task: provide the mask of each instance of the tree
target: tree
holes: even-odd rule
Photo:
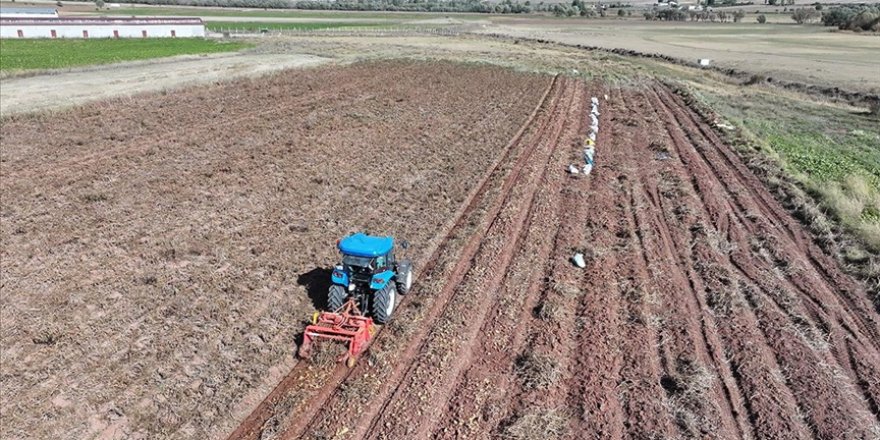
[[[733,19],[735,23],[737,23],[741,21],[745,16],[746,15],[744,11],[742,10],[738,10],[733,13]]]
[[[95,4],[98,9],[99,9],[103,8],[105,4],[104,0],[95,0]]]
[[[623,9],[619,9],[617,13],[617,14],[619,17],[623,17],[627,14],[626,13]]]
[[[765,15],[764,14],[760,14],[756,19],[758,23],[762,24],[766,23],[767,19]]]

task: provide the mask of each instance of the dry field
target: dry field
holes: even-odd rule
[[[55,115],[17,116],[4,120],[0,220],[2,248],[2,438],[205,438],[256,439],[561,438],[877,438],[880,434],[880,319],[861,286],[813,242],[805,228],[791,217],[682,96],[655,82],[627,85],[513,72],[502,68],[434,62],[386,62],[289,72],[267,78],[99,103]],[[297,334],[310,310],[323,304],[335,238],[360,228],[407,238],[418,269],[416,284],[356,368],[292,360]],[[591,96],[602,97],[596,171],[588,177],[566,175],[565,166],[579,162]],[[574,252],[584,252],[588,267],[579,270],[568,261]]]
[[[482,28],[478,32],[530,38],[538,38],[562,43],[660,54],[692,62],[700,58],[712,59],[715,65],[785,80],[834,87],[875,94],[880,93],[880,59],[874,55],[880,52],[880,39],[876,35],[833,32],[831,28],[816,25],[804,26],[794,24],[786,14],[787,23],[758,25],[752,17],[741,23],[649,22],[641,18],[621,20],[576,20],[504,17],[493,20],[493,24]],[[752,13],[756,7],[746,6],[743,10]]]

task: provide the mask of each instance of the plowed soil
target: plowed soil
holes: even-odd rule
[[[15,117],[3,120],[0,237],[2,241],[2,373],[1,438],[205,438],[227,435],[290,368],[297,336],[313,310],[324,305],[330,268],[338,259],[334,242],[343,235],[360,230],[408,239],[417,266],[423,268],[445,225],[528,117],[551,82],[551,77],[496,68],[437,63],[382,63],[288,72],[277,76],[99,103],[63,113]]]
[[[8,120],[3,127],[3,398],[4,436],[25,437],[42,410],[42,424],[56,436],[226,437],[230,439],[593,438],[877,438],[880,434],[880,321],[860,284],[848,277],[682,98],[659,83],[623,87],[481,67],[418,63],[383,63],[282,75],[265,82],[191,90],[178,96],[88,106],[83,112]],[[289,359],[308,308],[322,306],[336,237],[362,228],[409,238],[417,268],[416,284],[356,366]],[[587,133],[590,96],[600,97],[601,121],[594,172],[588,176],[565,174],[568,163],[581,163],[581,144]],[[587,268],[576,268],[569,259],[576,251],[586,255]]]

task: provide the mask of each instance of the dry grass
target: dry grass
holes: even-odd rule
[[[554,298],[550,297],[542,301],[535,309],[535,314],[538,319],[549,322],[554,322],[559,320],[561,309],[559,302]]]
[[[667,393],[671,410],[683,436],[687,438],[701,438],[712,437],[711,433],[717,428],[707,421],[706,412],[711,407],[709,391],[713,385],[715,378],[704,366],[693,360],[681,358],[676,363],[675,372],[661,378],[661,385]]]
[[[567,418],[562,410],[554,409],[539,409],[519,416],[509,425],[504,429],[501,437],[505,439],[514,440],[546,440],[562,438],[567,434]]]
[[[557,360],[551,355],[530,351],[518,357],[515,364],[516,373],[522,382],[524,389],[548,389],[557,383],[561,377],[560,369]]]
[[[867,179],[859,175],[848,175],[842,183],[831,182],[820,189],[822,205],[836,214],[841,222],[856,230],[870,248],[875,251],[880,251],[880,191],[871,185]]]

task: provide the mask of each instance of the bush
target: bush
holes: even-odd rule
[[[820,15],[818,11],[813,8],[799,8],[795,9],[791,16],[794,21],[799,24],[803,24],[818,19]]]
[[[762,24],[766,23],[767,19],[765,15],[764,14],[760,14],[756,19],[758,23]]]
[[[878,32],[880,29],[880,6],[871,6],[862,5],[858,6],[841,6],[833,7],[822,15],[822,23],[826,26],[836,26],[840,29],[857,31],[857,30]]]

